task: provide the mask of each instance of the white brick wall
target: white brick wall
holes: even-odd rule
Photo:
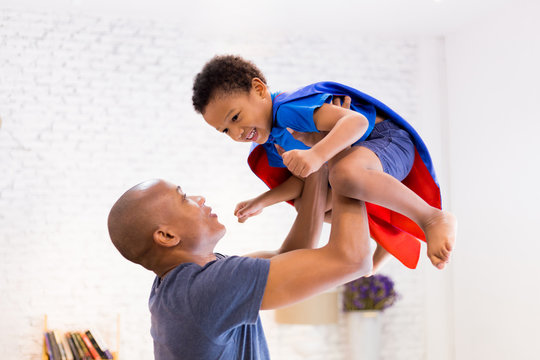
[[[277,205],[243,225],[236,224],[232,212],[236,203],[266,189],[244,165],[248,145],[235,144],[206,125],[191,107],[191,79],[214,53],[238,53],[255,61],[265,73],[273,90],[284,90],[321,80],[341,81],[378,97],[412,120],[417,112],[417,40],[357,37],[338,41],[331,35],[260,38],[252,33],[241,37],[216,34],[213,38],[185,34],[180,26],[78,15],[53,15],[12,11],[0,11],[0,223],[0,349],[18,359],[39,359],[43,315],[48,313],[51,327],[63,328],[97,326],[114,349],[116,315],[121,316],[121,359],[150,359],[152,355],[147,298],[153,278],[151,273],[124,260],[111,245],[106,230],[106,216],[114,200],[129,187],[148,178],[161,177],[181,184],[189,194],[203,194],[228,228],[228,234],[216,250],[229,254],[240,254],[259,249],[276,248],[292,223],[294,211],[287,205]],[[423,270],[411,271],[392,261],[384,271],[393,277],[403,300],[384,314],[382,359],[420,359],[424,357],[425,289]],[[311,327],[275,325],[271,313],[264,313],[264,324],[273,359],[343,359],[345,355],[345,325]],[[280,229],[261,232],[261,228]]]

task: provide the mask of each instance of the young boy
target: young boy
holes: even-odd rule
[[[329,180],[333,193],[365,201],[367,206],[371,237],[409,268],[416,268],[420,247],[417,239],[426,240],[429,260],[439,269],[443,269],[448,261],[455,242],[456,220],[452,214],[441,210],[440,191],[427,148],[415,130],[400,116],[381,102],[355,89],[333,82],[316,83],[289,93],[270,93],[263,74],[254,64],[237,56],[214,56],[195,77],[193,100],[195,110],[201,113],[208,124],[239,142],[255,142],[248,161],[253,171],[271,188],[275,188],[271,195],[273,200],[293,200],[301,191],[300,180],[318,169],[329,160],[333,158],[335,170]],[[288,129],[303,133],[329,132],[326,136],[311,147],[293,137]],[[351,108],[347,109],[331,104],[335,96],[351,98]],[[241,220],[257,212],[237,207],[237,215]],[[275,145],[279,145],[285,151],[281,156]]]

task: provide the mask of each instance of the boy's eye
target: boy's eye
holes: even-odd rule
[[[237,114],[233,116],[231,120],[233,122],[237,121],[238,119],[238,114]]]
[[[222,132],[225,134],[227,134],[228,130],[226,127]]]

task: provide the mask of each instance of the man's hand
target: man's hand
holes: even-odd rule
[[[261,201],[260,202],[258,198],[254,198],[249,200],[243,201],[237,204],[234,213],[235,217],[236,215],[239,223],[243,223],[250,217],[255,216],[261,213],[264,208],[264,206]]]

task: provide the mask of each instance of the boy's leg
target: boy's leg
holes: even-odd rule
[[[368,148],[360,146],[354,146],[343,151],[334,158],[334,170],[331,174],[330,181],[333,191],[345,196],[350,197],[379,205],[404,215],[408,217],[420,226],[425,233],[428,250],[428,256],[433,264],[441,270],[447,263],[455,241],[456,220],[452,214],[429,205],[424,200],[394,177],[383,172],[382,164],[377,155]]]
[[[375,250],[373,254],[373,265],[372,274],[376,274],[384,264],[390,257],[390,256],[389,252],[384,249],[378,242]]]

